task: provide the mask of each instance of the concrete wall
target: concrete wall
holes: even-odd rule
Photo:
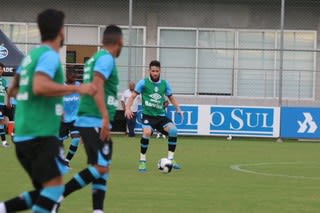
[[[280,0],[167,0],[134,0],[134,17],[133,21],[134,25],[146,26],[147,32],[147,44],[152,45],[157,45],[157,26],[178,27],[224,28],[257,29],[279,29],[280,25]],[[71,24],[100,24],[104,25],[112,23],[123,25],[128,25],[128,0],[57,0],[53,1],[45,0],[1,0],[1,6],[0,21],[23,22],[34,22],[38,12],[46,8],[53,8],[62,9],[67,14],[66,23]],[[287,0],[286,15],[286,29],[315,30],[319,32],[320,28],[320,2],[305,0],[307,1]],[[222,104],[251,105],[277,105],[277,100],[269,99],[244,99],[232,97],[191,97],[180,96],[179,100],[184,103]],[[320,87],[317,83],[316,92],[316,101],[291,101],[285,100],[283,103],[293,105],[316,105],[320,104]],[[156,49],[147,49],[146,62],[156,57]],[[317,57],[317,71],[320,67],[319,60],[319,54]],[[318,73],[315,81],[319,82],[320,78]],[[318,49],[320,37],[318,32]]]

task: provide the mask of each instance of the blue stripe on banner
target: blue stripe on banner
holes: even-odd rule
[[[106,185],[98,184],[92,184],[92,188],[93,190],[97,190],[106,191],[107,188]]]
[[[32,208],[32,212],[41,213],[49,213],[51,212],[47,210],[40,207],[36,205],[35,204]]]
[[[168,142],[169,145],[176,145],[176,142]]]
[[[22,193],[22,196],[26,203],[29,208],[33,207],[32,206],[32,200],[30,196],[29,192],[26,192]]]
[[[139,145],[143,148],[148,148],[148,145],[142,144]]]
[[[86,185],[84,181],[80,176],[79,174],[78,174],[74,176],[75,180],[78,182],[81,187],[85,186]]]

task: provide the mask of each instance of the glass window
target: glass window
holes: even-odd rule
[[[13,23],[15,24],[7,23],[0,23],[0,28],[9,39],[13,41],[11,42],[17,43],[17,42],[21,43],[25,43],[27,42],[26,37],[27,39],[26,30],[26,24],[20,23]],[[26,53],[26,44],[16,44],[17,47],[21,52]]]
[[[250,48],[255,50],[239,50],[238,55],[238,63],[237,86],[237,91],[239,96],[254,97],[274,97],[274,77],[275,51],[263,51],[263,49],[275,49],[275,32],[247,32],[239,31],[239,48],[251,49]]]
[[[199,42],[198,44],[200,48],[198,55],[198,93],[205,95],[232,95],[233,73],[234,50],[212,49],[213,50],[205,49],[201,49],[201,47],[224,48],[235,48],[235,33],[231,31],[210,31],[201,30],[199,33]]]
[[[313,96],[314,80],[313,82],[315,71],[315,64],[314,58],[315,54],[314,52],[292,51],[284,51],[283,72],[283,97],[290,98],[312,98]],[[306,49],[314,49],[315,35],[313,32],[285,32],[284,37],[284,49],[295,49],[299,50]],[[280,33],[278,33],[278,41],[280,41]],[[279,64],[279,52],[278,54],[278,66]]]
[[[162,66],[162,76],[169,81],[175,93],[182,94],[195,94],[195,83],[196,49],[185,49],[182,47],[192,47],[196,46],[196,30],[179,30],[161,29],[160,34],[160,45],[165,46],[181,46],[181,48],[160,48],[159,56]]]

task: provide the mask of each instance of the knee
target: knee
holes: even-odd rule
[[[99,173],[100,175],[104,175],[108,173],[109,171],[109,167],[104,167],[97,165],[94,166]]]
[[[176,127],[177,126],[171,126],[168,131],[169,138],[170,137],[177,137],[177,133],[178,131]]]
[[[150,138],[152,134],[152,130],[149,128],[145,128],[143,131],[143,136],[149,138]]]

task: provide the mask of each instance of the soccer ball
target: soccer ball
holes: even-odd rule
[[[170,160],[166,158],[163,158],[159,160],[158,163],[158,168],[160,172],[165,173],[170,173],[173,167],[173,165],[172,160]]]

